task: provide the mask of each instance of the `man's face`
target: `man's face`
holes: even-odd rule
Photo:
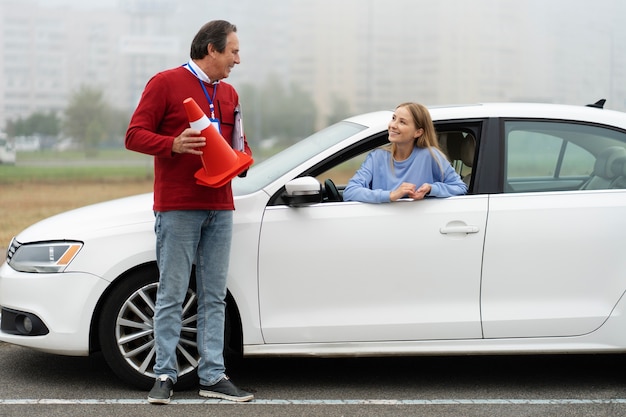
[[[219,52],[213,49],[212,45],[209,45],[209,50],[213,58],[211,69],[211,74],[207,74],[212,81],[223,79],[228,77],[232,69],[235,65],[240,63],[239,50],[239,41],[236,32],[231,32],[227,37],[226,47],[223,52]]]

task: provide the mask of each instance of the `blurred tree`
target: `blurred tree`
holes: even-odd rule
[[[91,156],[96,155],[99,147],[107,141],[115,141],[123,137],[129,118],[123,111],[114,108],[104,100],[103,92],[99,89],[87,86],[83,86],[71,97],[65,112],[65,118],[63,129],[66,135],[72,138],[78,143],[82,145],[86,155]]]
[[[105,140],[106,134],[105,130],[100,120],[94,119],[87,124],[85,133],[84,138],[84,145],[85,155],[88,157],[93,157],[97,155],[98,149],[99,144]]]
[[[48,136],[59,136],[61,123],[60,119],[54,112],[36,112],[25,118],[18,118],[14,120],[8,120],[6,127],[7,134],[11,137],[22,136],[31,136],[35,135]]]
[[[106,141],[109,146],[118,147],[124,147],[124,142],[125,134],[129,124],[131,115],[127,110],[123,110],[116,108],[110,108],[109,119],[106,131]]]
[[[317,115],[317,111],[311,95],[295,84],[286,87],[277,75],[270,75],[262,86],[244,84],[238,88],[242,105],[247,139],[250,143],[259,142],[265,139],[274,139],[285,145],[291,144],[313,133],[315,129],[315,122]]]
[[[307,93],[296,84],[292,84],[288,92],[287,99],[285,102],[285,108],[280,111],[284,116],[285,131],[289,139],[294,140],[301,139],[315,132],[315,123],[317,116],[317,112],[315,104],[311,95]]]
[[[30,116],[28,123],[34,133],[46,136],[56,136],[60,133],[60,129],[61,123],[60,118],[55,114],[51,112],[45,113],[41,112],[37,112]]]

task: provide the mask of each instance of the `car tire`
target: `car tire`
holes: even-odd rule
[[[102,352],[107,364],[120,379],[141,389],[147,390],[153,385],[156,375],[152,372],[156,354],[153,329],[153,318],[158,282],[158,271],[155,267],[136,271],[120,279],[120,281],[109,294],[102,308],[99,320],[99,339]],[[187,389],[197,385],[197,367],[199,359],[195,339],[197,327],[196,316],[197,309],[194,285],[190,285],[184,305],[183,320],[183,328],[177,350],[180,371],[176,385],[177,389]]]

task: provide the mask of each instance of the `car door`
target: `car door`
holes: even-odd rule
[[[619,157],[604,156],[613,149],[625,155],[626,134],[611,129],[564,122],[532,121],[507,121],[504,125],[505,162],[503,174],[506,193],[490,197],[483,267],[482,308],[484,334],[485,338],[568,336],[585,334],[593,331],[602,325],[626,289],[626,259],[623,255],[623,232],[626,228],[626,190],[611,188],[617,178],[605,178],[622,172]],[[589,188],[590,183],[603,185]]]
[[[487,196],[468,196],[377,204],[350,202],[324,203],[298,208],[281,205],[267,207],[264,214],[259,246],[259,285],[261,322],[265,343],[392,341],[481,338],[479,301],[482,251],[487,211]]]

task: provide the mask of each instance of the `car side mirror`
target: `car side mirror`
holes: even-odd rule
[[[285,191],[284,198],[288,205],[295,207],[298,207],[310,205],[322,202],[322,186],[320,182],[313,177],[308,176],[306,177],[300,177],[290,181],[285,184]]]

